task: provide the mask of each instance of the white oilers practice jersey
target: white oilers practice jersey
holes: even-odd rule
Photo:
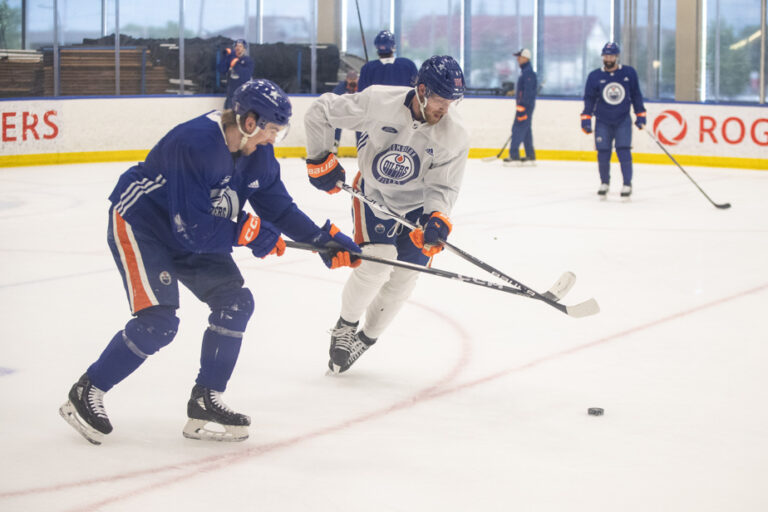
[[[334,129],[339,128],[360,131],[362,135],[358,143],[358,163],[364,182],[364,193],[402,216],[423,205],[425,214],[438,210],[449,216],[458,195],[469,151],[469,135],[453,104],[445,116],[434,126],[414,120],[406,100],[414,89],[407,87],[374,85],[359,93],[339,96],[331,93],[322,94],[310,107],[305,116],[308,158],[319,158],[328,153],[334,142]],[[381,218],[387,217],[373,210]]]

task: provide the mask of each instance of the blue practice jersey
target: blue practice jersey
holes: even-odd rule
[[[361,69],[358,82],[358,92],[363,91],[367,87],[371,85],[413,86],[418,71],[414,63],[410,59],[397,57],[399,58],[387,58],[368,62]]]
[[[234,160],[228,149],[220,122],[220,113],[212,112],[176,126],[151,150],[145,161],[127,170],[120,178],[109,198],[119,215],[135,229],[151,234],[174,250],[198,253],[226,253],[231,251],[235,237],[235,224],[231,218],[212,209],[212,198],[230,182],[234,171]]]
[[[630,103],[633,107],[635,114],[645,112],[645,109],[636,71],[631,66],[619,65],[615,71],[607,72],[602,68],[592,71],[587,78],[584,96],[584,110],[581,114],[595,115],[597,120],[613,125],[617,125],[629,115],[630,109]]]
[[[249,202],[256,213],[295,240],[306,241],[320,230],[295,204],[281,181],[279,164],[275,158],[273,145],[258,146],[252,155],[235,158],[228,150],[220,123],[220,112],[211,112],[175,127],[151,150],[145,161],[127,170],[120,178],[109,198],[118,214],[136,230],[151,234],[174,251],[200,253],[229,253],[236,242],[236,221],[244,205]]]

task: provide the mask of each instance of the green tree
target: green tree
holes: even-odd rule
[[[7,0],[0,1],[0,48],[7,49],[21,49],[21,12],[19,8],[14,8],[10,7]]]

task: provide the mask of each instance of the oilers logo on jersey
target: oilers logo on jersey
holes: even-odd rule
[[[623,102],[626,95],[626,90],[620,83],[614,82],[609,83],[603,88],[602,95],[605,102],[611,105],[618,105]]]
[[[236,192],[228,187],[220,189],[215,189],[211,190],[211,215],[224,218],[228,218],[236,223],[240,207],[239,200]]]
[[[420,170],[420,159],[416,151],[411,147],[398,144],[393,144],[388,148],[381,152],[373,159],[372,166],[372,172],[375,179],[380,183],[402,185],[418,177]]]

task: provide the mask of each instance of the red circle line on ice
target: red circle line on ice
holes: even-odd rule
[[[0,492],[0,499],[21,496],[46,494],[153,475],[164,475],[152,483],[127,491],[120,491],[113,494],[109,493],[91,502],[73,506],[68,512],[94,512],[109,504],[125,502],[139,495],[170,486],[215,470],[227,468],[234,464],[278,450],[292,447],[316,438],[335,433],[444,396],[459,392],[587,350],[621,339],[629,335],[649,329],[768,289],[768,282],[758,286],[696,306],[569,348],[536,358],[530,361],[465,382],[455,384],[455,379],[468,363],[471,338],[461,325],[444,316],[459,335],[462,347],[461,351],[453,366],[438,380],[405,399],[332,425],[318,428],[296,436],[255,445],[241,451],[214,455],[180,463],[71,482],[7,492]],[[415,304],[440,317],[440,312],[421,304]]]

